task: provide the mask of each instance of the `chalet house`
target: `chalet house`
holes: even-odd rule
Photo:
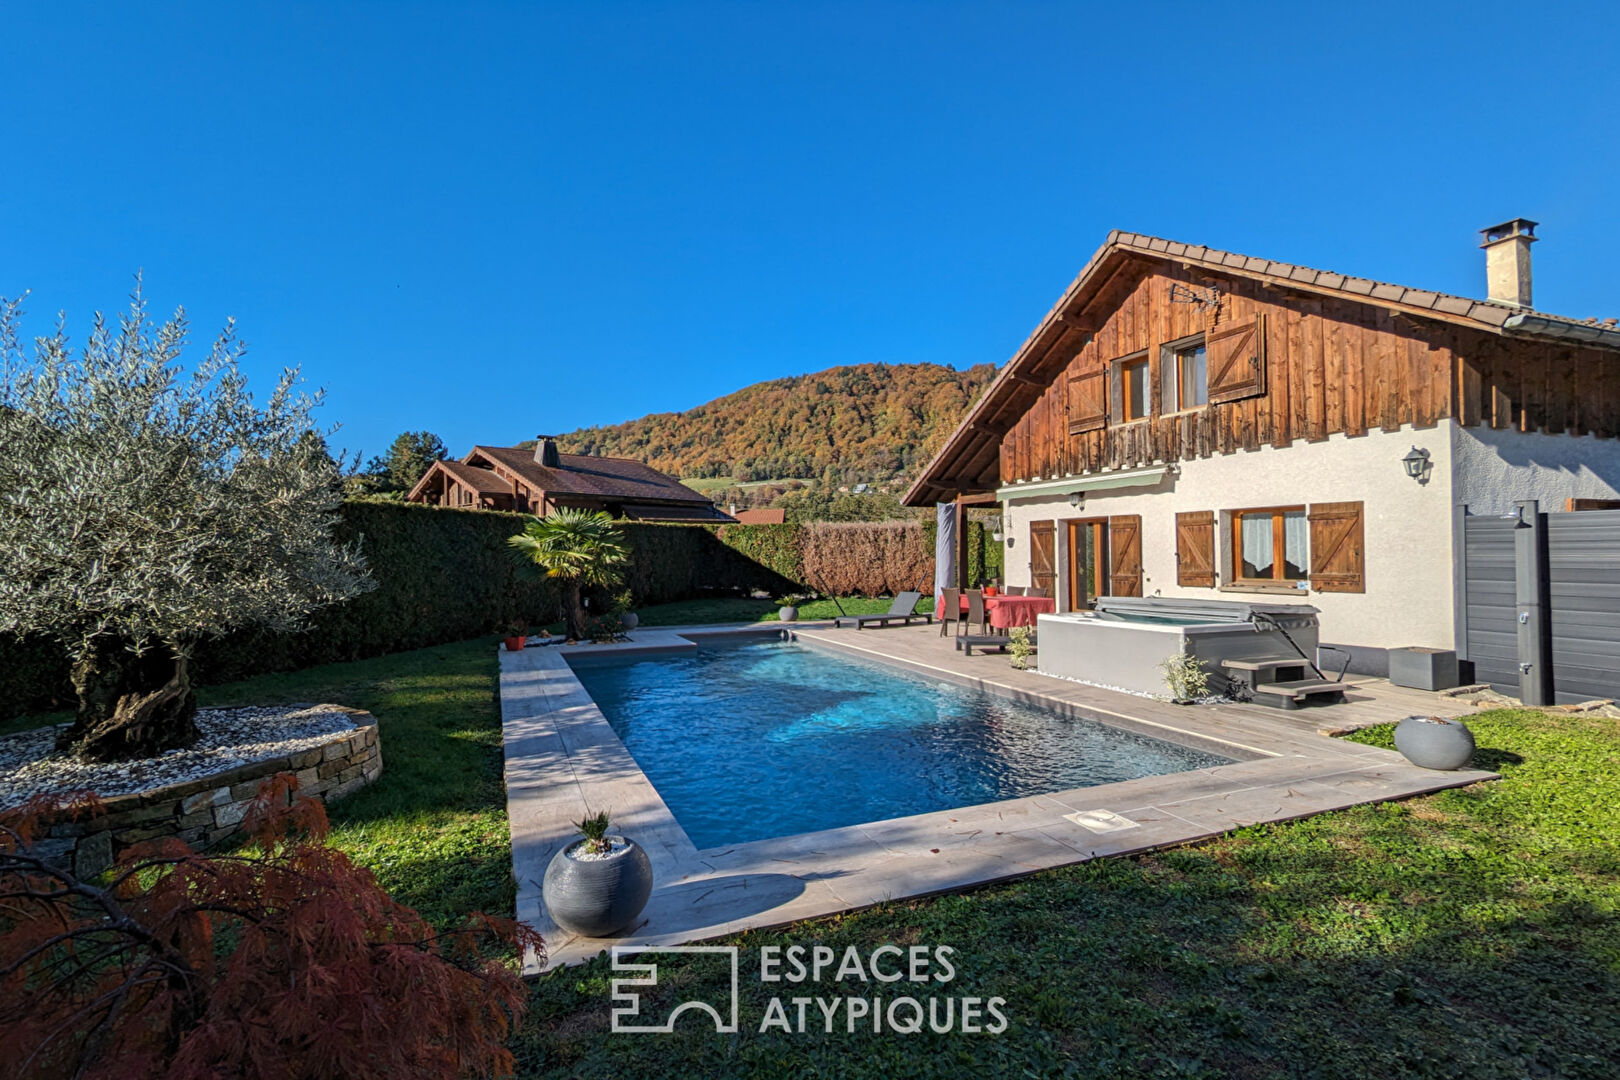
[[[540,436],[534,449],[477,446],[460,461],[437,461],[408,493],[407,500],[441,506],[512,511],[544,516],[560,506],[606,511],[616,518],[654,522],[691,523],[727,523],[733,520],[705,497],[643,463],[628,459],[558,453],[553,437]]]
[[[1322,639],[1352,651],[1352,670],[1381,675],[1389,647],[1455,648],[1459,602],[1454,593],[1463,515],[1511,515],[1518,500],[1539,499],[1543,511],[1600,507],[1620,498],[1620,335],[1614,321],[1566,319],[1532,309],[1530,259],[1535,223],[1520,219],[1484,231],[1489,299],[1472,300],[1130,233],[1113,231],[907,492],[906,503],[1000,504],[1008,583],[1050,587],[1060,610],[1080,610],[1100,594],[1220,598],[1227,593],[1298,599],[1320,608]]]

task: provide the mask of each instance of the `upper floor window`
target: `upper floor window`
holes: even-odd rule
[[[1305,581],[1309,578],[1308,527],[1305,507],[1276,508],[1238,511],[1232,514],[1232,561],[1235,580],[1239,583],[1284,583]]]
[[[1121,413],[1122,420],[1128,422],[1146,418],[1150,414],[1151,404],[1150,377],[1148,357],[1143,356],[1122,361],[1119,365]]]
[[[1166,388],[1164,409],[1166,413],[1201,408],[1209,403],[1207,354],[1204,341],[1201,336],[1191,341],[1167,347],[1165,361],[1165,382]]]

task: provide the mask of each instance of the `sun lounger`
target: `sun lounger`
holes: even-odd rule
[[[932,623],[932,614],[917,613],[915,609],[922,595],[918,592],[909,591],[900,593],[896,598],[889,612],[884,614],[847,616],[836,619],[835,626],[842,627],[849,623],[858,631],[869,626],[886,627],[895,621],[907,626],[915,619],[927,624]]]

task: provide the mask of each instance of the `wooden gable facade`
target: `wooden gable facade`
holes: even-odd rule
[[[1620,331],[1611,324],[1568,320],[1504,306],[1117,232],[1101,248],[906,493],[910,506],[992,491],[1003,485],[1176,461],[1403,427],[1430,428],[1443,421],[1549,434],[1620,436]],[[1208,371],[1208,402],[1182,410],[1171,395],[1174,346],[1203,343]],[[1540,329],[1515,330],[1525,318]]]
[[[1620,352],[1523,340],[1412,316],[1372,302],[1295,291],[1284,286],[1141,259],[1125,263],[1051,348],[1061,359],[1048,386],[1008,428],[998,447],[1000,484],[1202,457],[1378,429],[1429,428],[1446,419],[1529,432],[1620,436]],[[1209,403],[1186,410],[1174,409],[1174,344],[1205,344]],[[1122,365],[1146,361],[1150,398],[1143,419],[1126,418]]]

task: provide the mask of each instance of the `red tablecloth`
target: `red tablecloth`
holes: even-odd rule
[[[1038,614],[1056,612],[1055,602],[1053,598],[998,595],[985,598],[986,613],[991,626],[998,629],[1009,629],[1019,626],[1035,626]],[[969,599],[964,595],[960,599],[960,613],[965,616],[969,610]]]
[[[1051,598],[1019,596],[994,596],[985,599],[988,618],[991,626],[1000,629],[1008,629],[1019,626],[1035,626],[1038,614],[1056,612],[1055,600]]]

